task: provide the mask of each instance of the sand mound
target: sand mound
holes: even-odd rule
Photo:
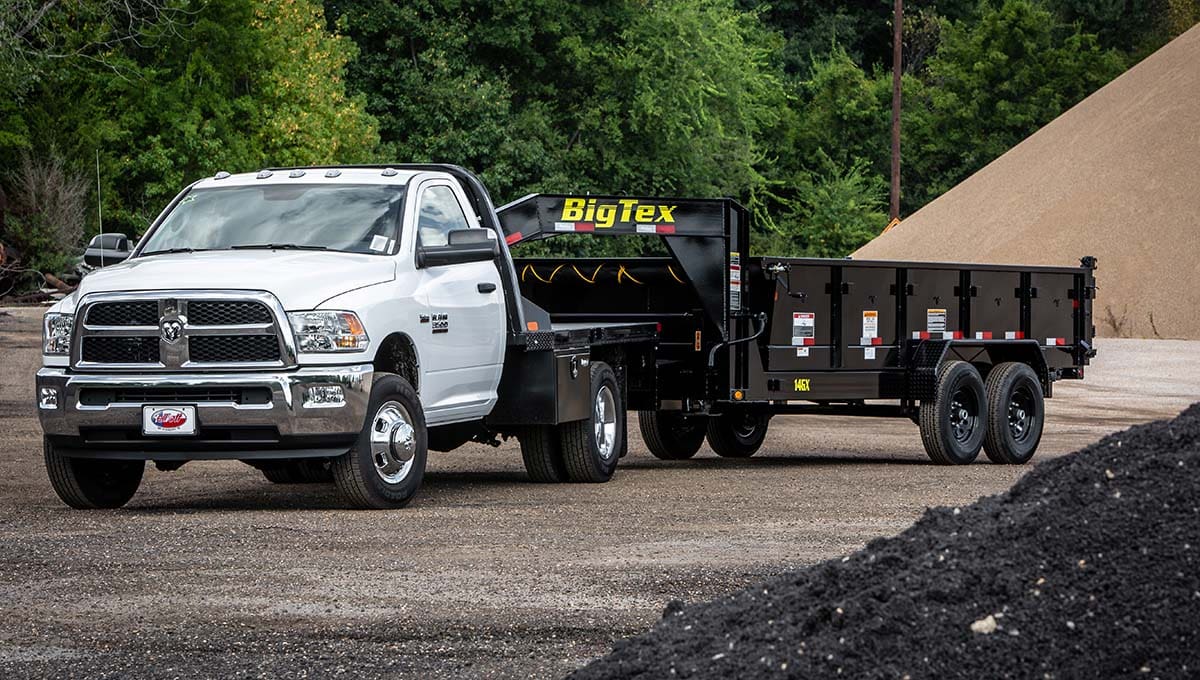
[[[615,645],[612,653],[576,673],[575,678],[873,677],[1022,677],[1197,677],[1200,673],[1200,428],[1199,403],[1175,419],[1138,426],[1110,436],[1079,452],[1040,464],[1007,492],[959,509],[935,508],[897,537],[876,540],[851,556],[799,570],[712,602],[686,607],[673,602],[653,630]]]
[[[1200,26],[1195,26],[969,178],[854,254],[856,258],[1074,265],[1082,255],[1097,255],[1099,291],[1094,320],[1099,335],[1200,339],[1200,205]]]

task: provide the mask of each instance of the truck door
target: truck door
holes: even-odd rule
[[[493,262],[485,261],[419,268],[418,300],[424,300],[427,308],[421,318],[420,340],[423,383],[420,391],[429,425],[479,418],[487,414],[495,403],[502,368],[506,333],[504,302],[499,271]],[[422,182],[417,198],[416,247],[446,245],[450,230],[481,228],[475,217],[463,208],[467,203],[461,189],[448,180]]]

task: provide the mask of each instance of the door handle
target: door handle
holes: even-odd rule
[[[496,284],[488,282],[477,283],[477,289],[479,293],[484,294],[490,293],[496,290]]]

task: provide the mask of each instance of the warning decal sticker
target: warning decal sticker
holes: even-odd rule
[[[792,344],[798,346],[813,345],[815,340],[815,314],[807,312],[793,312],[792,339]]]
[[[741,310],[740,298],[741,288],[741,277],[740,254],[735,251],[730,253],[729,270],[730,306],[730,310]]]
[[[864,310],[862,313],[862,338],[870,339],[878,337],[878,310]],[[862,344],[869,344],[865,342]]]
[[[941,309],[927,309],[927,325],[926,330],[931,333],[939,333],[947,331],[946,323],[947,319],[947,310],[943,308]]]

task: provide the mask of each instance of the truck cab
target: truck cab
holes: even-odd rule
[[[420,484],[428,448],[449,449],[473,439],[495,443],[499,435],[536,433],[561,458],[560,429],[568,424],[597,433],[581,455],[595,456],[599,474],[577,474],[578,481],[602,481],[611,476],[624,435],[620,388],[609,374],[600,376],[601,390],[579,376],[579,367],[590,365],[591,339],[550,343],[540,350],[568,357],[562,371],[576,376],[561,386],[554,356],[543,362],[514,356],[531,350],[525,336],[540,328],[519,296],[511,261],[487,192],[473,175],[447,165],[278,169],[206,178],[180,192],[128,254],[104,249],[124,237],[99,236],[88,259],[123,260],[87,275],[76,291],[46,312],[42,368],[36,376],[47,470],[62,500],[78,508],[121,506],[136,492],[147,460],[168,471],[193,460],[237,459],[259,468],[271,482],[335,481],[353,506],[394,508],[410,501]],[[497,407],[502,379],[526,382],[534,367],[549,363],[535,379],[555,382],[548,390],[555,403],[573,389],[589,406],[569,413],[531,407],[527,419],[510,415],[486,424]],[[609,411],[598,415],[590,403],[598,398]],[[652,343],[653,328],[634,340]]]

